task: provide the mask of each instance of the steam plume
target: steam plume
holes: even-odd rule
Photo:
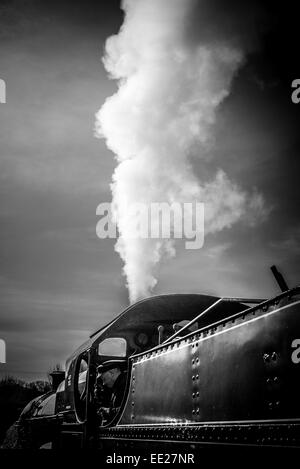
[[[243,60],[248,47],[250,34],[245,23],[239,22],[241,13],[232,4],[225,15],[214,0],[124,0],[122,6],[125,12],[124,22],[119,33],[107,40],[104,64],[111,77],[118,80],[118,91],[106,101],[97,114],[96,131],[98,135],[105,138],[107,145],[114,153],[118,162],[111,185],[115,214],[120,235],[115,247],[124,262],[124,272],[127,278],[130,301],[134,301],[150,294],[157,281],[154,275],[155,268],[162,256],[175,256],[175,246],[173,241],[161,239],[128,239],[127,235],[134,221],[127,211],[128,205],[137,202],[186,202],[197,201],[205,203],[205,234],[222,230],[236,222],[250,209],[258,211],[264,206],[260,195],[250,196],[233,183],[220,168],[210,181],[201,181],[195,176],[189,159],[191,148],[197,146],[197,154],[200,161],[209,146],[218,107],[229,93],[232,80]]]

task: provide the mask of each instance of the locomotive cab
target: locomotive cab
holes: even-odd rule
[[[130,358],[138,354],[143,353],[171,340],[176,337],[180,337],[207,325],[243,310],[247,308],[246,304],[235,300],[224,303],[218,298],[206,295],[188,294],[174,294],[157,296],[143,300],[129,307],[107,326],[90,335],[90,339],[74,353],[66,363],[66,373],[64,394],[60,393],[60,397],[57,401],[56,413],[63,417],[64,421],[74,425],[82,430],[84,426],[93,427],[100,425],[110,425],[117,421],[121,414],[127,399],[132,373]],[[101,423],[97,417],[99,408],[108,406],[110,395],[109,390],[105,389],[97,371],[104,362],[121,360],[126,363],[122,371],[127,377],[123,392],[123,401],[112,419],[103,419]]]
[[[38,444],[49,442],[58,447],[111,447],[117,443],[120,449],[138,439],[145,450],[151,444],[155,447],[166,439],[172,446],[179,442],[201,446],[206,443],[229,444],[296,444],[298,440],[300,410],[294,385],[297,370],[290,351],[299,332],[299,287],[268,300],[256,299],[220,298],[205,295],[189,294],[163,295],[149,298],[132,305],[107,325],[94,333],[66,362],[65,380],[59,385],[54,398],[44,399],[49,410],[55,401],[54,414],[46,416],[36,412],[28,415],[27,422],[32,434],[38,435]],[[122,380],[122,395],[115,407],[116,392],[104,377],[105,370],[113,370]],[[287,433],[286,440],[277,440],[277,434]],[[103,408],[108,410],[106,417]]]

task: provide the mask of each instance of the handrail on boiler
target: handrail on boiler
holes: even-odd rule
[[[220,298],[214,303],[206,309],[199,314],[191,321],[179,330],[174,334],[168,338],[162,343],[165,344],[171,341],[186,329],[187,329],[205,314],[209,311],[214,308],[220,303],[223,301],[223,298]]]
[[[258,304],[263,302],[267,300],[263,299],[259,299],[239,298],[220,298],[206,309],[199,314],[189,322],[183,327],[181,328],[171,336],[164,341],[163,344],[165,344],[173,340],[185,330],[187,329],[196,322],[203,316],[208,312],[215,308],[216,306],[222,302],[232,302],[236,301],[237,302],[252,303],[256,303]]]

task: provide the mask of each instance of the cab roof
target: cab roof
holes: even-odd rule
[[[100,336],[104,338],[110,336],[124,334],[133,330],[140,331],[158,328],[156,326],[177,323],[183,320],[191,320],[214,304],[220,297],[198,294],[168,294],[150,297],[142,300],[128,307],[109,323],[92,334],[87,342],[81,345],[72,355],[68,361],[82,353],[94,344],[99,342]],[[229,316],[247,308],[246,304],[233,300],[225,303],[220,303],[210,311],[208,315],[202,318],[199,327],[202,327],[208,324]]]

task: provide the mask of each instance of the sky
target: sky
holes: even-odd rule
[[[111,202],[110,184],[117,162],[104,139],[95,138],[95,115],[107,98],[117,92],[117,82],[109,77],[102,60],[106,38],[119,32],[123,17],[118,0],[41,2],[36,0],[9,0],[0,2],[0,77],[6,81],[7,103],[0,106],[0,338],[7,342],[7,364],[0,364],[0,375],[10,374],[27,380],[44,378],[49,370],[58,363],[64,364],[67,357],[97,328],[104,325],[128,305],[128,293],[122,272],[123,262],[114,248],[115,239],[100,240],[96,234],[96,208],[102,202]],[[202,293],[223,296],[270,297],[280,292],[269,269],[275,263],[291,287],[299,284],[300,225],[299,216],[299,187],[298,180],[300,139],[298,133],[300,106],[291,102],[291,82],[300,75],[297,57],[296,18],[288,4],[281,10],[269,2],[261,2],[263,12],[256,24],[257,42],[234,77],[229,94],[217,109],[212,142],[205,165],[191,155],[194,174],[202,177],[220,168],[243,190],[263,194],[265,217],[253,224],[248,216],[229,227],[206,236],[203,248],[196,251],[186,250],[183,243],[178,244],[176,257],[161,262],[157,267],[158,282],[152,294],[176,292]],[[216,0],[210,14],[217,29],[222,9],[222,2]]]

